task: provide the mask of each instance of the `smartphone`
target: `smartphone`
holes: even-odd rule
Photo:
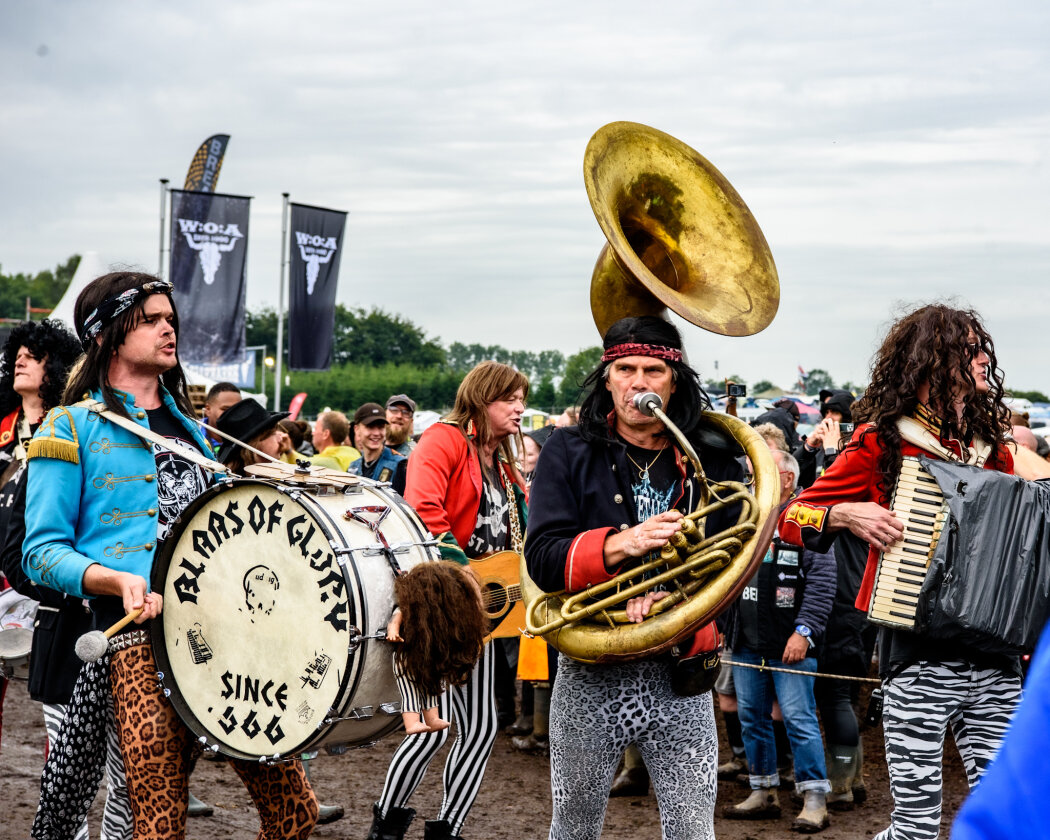
[[[747,393],[746,385],[731,383],[727,383],[727,395],[730,397],[745,397]]]

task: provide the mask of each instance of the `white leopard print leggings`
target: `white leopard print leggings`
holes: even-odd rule
[[[586,665],[560,655],[550,714],[551,775],[553,811],[549,840],[596,840],[601,835],[611,782],[626,746],[637,743],[651,777],[659,806],[663,840],[713,840],[713,820],[716,795],[717,740],[710,692],[696,697],[679,697],[670,690],[670,662],[660,659],[613,665]]]

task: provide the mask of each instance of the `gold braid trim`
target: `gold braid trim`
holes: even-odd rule
[[[27,450],[27,461],[37,457],[42,457],[65,461],[75,464],[79,464],[79,445],[77,432],[71,414],[63,407],[57,407],[48,414],[37,433],[31,441]],[[72,441],[56,437],[54,425],[57,418],[63,414],[68,418],[73,437]]]

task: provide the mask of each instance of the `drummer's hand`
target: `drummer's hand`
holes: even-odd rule
[[[636,597],[629,600],[626,606],[627,619],[633,623],[641,623],[652,607],[653,603],[667,597],[670,593],[666,591],[656,591],[650,592],[643,596]]]
[[[829,527],[836,529],[846,528],[878,550],[883,551],[900,539],[904,530],[904,525],[893,513],[874,502],[839,503],[830,508]]]
[[[114,581],[119,588],[125,613],[130,613],[142,607],[143,612],[134,622],[139,624],[156,617],[160,614],[162,605],[162,597],[157,593],[148,592],[148,585],[144,577],[124,572],[118,572]]]
[[[163,603],[162,595],[156,592],[150,592],[145,597],[145,607],[142,614],[134,622],[140,624],[157,617],[161,614]]]
[[[400,609],[396,609],[387,626],[386,633],[386,640],[392,642],[404,642],[400,634],[400,630],[402,615]]]

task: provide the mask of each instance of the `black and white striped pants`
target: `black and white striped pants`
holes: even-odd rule
[[[876,836],[875,840],[931,840],[939,835],[942,803],[942,756],[946,730],[950,726],[964,765],[970,787],[975,786],[997,752],[1021,698],[1021,679],[997,669],[979,668],[961,661],[945,662],[922,662],[911,665],[884,684],[884,707],[883,722],[887,762],[894,805],[890,826]]]
[[[393,670],[402,703],[402,712],[413,712],[422,714],[424,710],[432,708],[438,705],[439,700],[437,696],[426,693],[422,688],[406,674],[399,664],[398,658],[393,656]]]
[[[105,768],[107,784],[107,791],[102,819],[100,840],[132,840],[134,821],[126,784],[125,771],[116,726],[112,697],[108,700],[108,716],[106,730],[106,759]],[[44,719],[50,750],[54,748],[68,708],[65,704],[45,704],[43,708]],[[77,831],[74,840],[86,840],[90,836],[86,819]]]
[[[444,795],[437,819],[447,821],[457,835],[476,798],[497,733],[497,717],[494,693],[494,655],[488,643],[467,684],[450,688],[439,697],[438,707],[440,716],[446,720],[454,720],[457,732],[455,742],[448,755],[443,775]],[[406,736],[392,758],[378,805],[381,815],[385,816],[391,807],[403,808],[422,780],[433,758],[445,743],[449,729]]]

